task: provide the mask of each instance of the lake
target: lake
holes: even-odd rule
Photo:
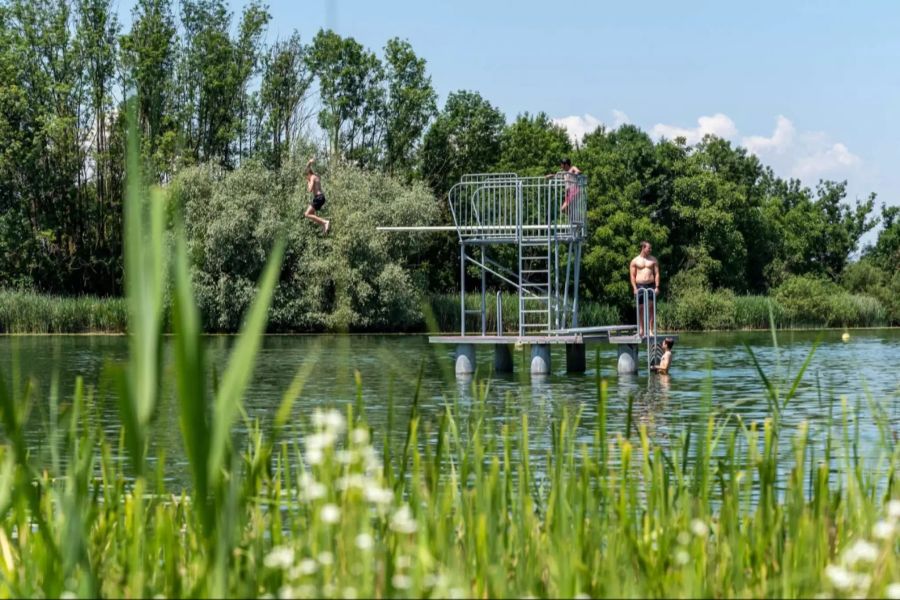
[[[761,379],[744,344],[752,349],[770,381],[781,381],[784,394],[817,340],[819,345],[804,378],[783,417],[789,426],[807,419],[813,427],[826,422],[830,408],[839,416],[842,396],[852,406],[860,405],[858,423],[862,445],[876,442],[878,434],[868,400],[878,401],[894,424],[900,423],[900,378],[896,361],[900,356],[900,329],[854,330],[848,342],[841,341],[841,331],[779,331],[777,350],[769,332],[682,334],[676,346],[670,376],[623,376],[616,373],[616,351],[612,346],[598,345],[601,377],[609,380],[608,429],[612,435],[625,430],[629,397],[633,398],[632,419],[660,439],[677,432],[704,415],[704,398],[711,398],[713,410],[738,416],[745,422],[760,421],[770,415]],[[460,380],[454,375],[452,346],[430,346],[423,335],[315,335],[311,336],[266,336],[258,359],[254,381],[244,404],[249,415],[267,423],[273,416],[285,391],[300,367],[308,369],[306,384],[294,408],[295,422],[303,423],[314,407],[354,404],[357,393],[356,371],[361,375],[363,407],[379,440],[387,424],[389,396],[395,404],[394,438],[402,440],[420,369],[422,377],[419,406],[425,421],[434,421],[449,402],[464,419],[477,403],[472,380]],[[120,336],[4,336],[0,338],[0,364],[8,381],[16,363],[22,376],[34,376],[39,388],[29,423],[29,442],[35,453],[47,453],[48,391],[56,380],[63,404],[70,395],[77,375],[95,390],[91,408],[113,440],[118,433],[119,423],[116,403],[100,385],[105,364],[126,359],[127,339]],[[563,415],[581,412],[584,439],[590,439],[597,413],[597,393],[594,349],[589,349],[587,373],[566,375],[564,349],[561,345],[553,350],[553,375],[533,381],[527,370],[528,348],[516,354],[516,373],[490,378],[483,414],[496,425],[529,413],[532,453],[541,456],[551,443],[551,426]],[[164,450],[171,480],[187,483],[187,469],[180,439],[177,412],[168,390],[159,408],[152,437],[155,451]],[[211,363],[222,370],[233,336],[208,336]],[[478,381],[488,379],[493,354],[489,346],[478,351]],[[168,381],[174,379],[167,361]]]

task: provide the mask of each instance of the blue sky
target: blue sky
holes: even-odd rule
[[[512,118],[522,111],[544,111],[577,132],[601,122],[611,126],[626,120],[656,135],[685,134],[690,140],[708,131],[748,146],[783,176],[796,176],[812,186],[821,178],[848,179],[852,197],[877,192],[881,203],[900,204],[900,3],[886,0],[852,3],[827,0],[786,2],[661,1],[621,2],[452,1],[270,0],[270,41],[296,30],[308,41],[320,27],[330,27],[378,51],[393,35],[409,40],[418,54],[425,57],[442,104],[450,90],[475,89]],[[120,0],[124,24],[130,23],[130,0]],[[243,5],[242,0],[230,0],[236,14]]]

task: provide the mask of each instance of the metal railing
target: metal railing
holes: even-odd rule
[[[558,173],[550,177],[520,177],[511,173],[465,175],[449,192],[449,201],[454,224],[461,240],[487,242],[524,241],[552,236],[563,241],[583,238],[586,215],[586,177],[582,174]]]
[[[636,322],[639,334],[642,330],[647,346],[648,373],[656,360],[657,338],[657,329],[656,310],[657,306],[655,289],[647,288],[638,288],[636,296]]]

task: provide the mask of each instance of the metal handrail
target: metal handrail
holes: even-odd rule
[[[647,345],[647,349],[648,373],[653,363],[653,356],[657,343],[657,325],[656,312],[657,306],[655,289],[647,288],[638,288],[636,296],[636,322],[639,334],[643,323],[643,330]],[[652,300],[652,321],[650,318],[651,314],[650,307],[650,300]],[[643,316],[640,312],[643,305]],[[650,327],[651,321],[653,324],[652,331]]]

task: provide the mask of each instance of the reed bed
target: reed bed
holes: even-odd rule
[[[125,331],[127,316],[124,298],[104,298],[93,296],[75,296],[69,297],[43,294],[31,292],[0,289],[0,333],[121,333]]]

